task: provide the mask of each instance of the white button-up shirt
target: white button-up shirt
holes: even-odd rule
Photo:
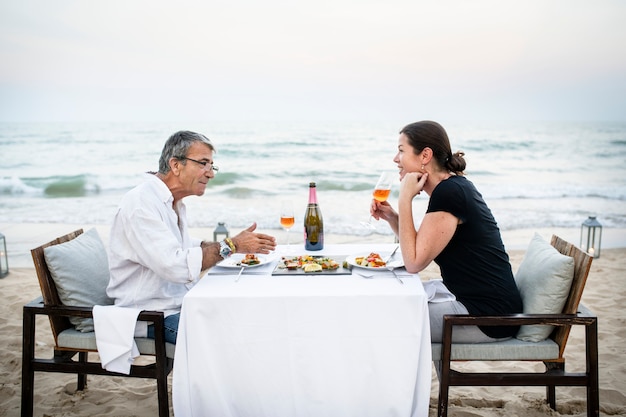
[[[110,236],[109,262],[111,277],[106,293],[115,301],[115,305],[152,310],[163,311],[166,316],[180,311],[183,297],[198,280],[201,272],[202,258],[201,240],[189,237],[185,205],[181,200],[173,208],[173,196],[164,182],[155,175],[149,174],[145,181],[127,193],[123,198],[114,219]]]

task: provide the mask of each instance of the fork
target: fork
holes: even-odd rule
[[[356,274],[364,278],[369,279],[373,278],[376,274],[367,274],[359,271]],[[389,271],[391,271],[395,278],[402,284],[404,284],[404,283],[394,270],[393,268],[385,268]]]
[[[404,284],[404,283],[395,271],[394,267],[392,267],[388,266],[388,262],[392,259],[393,255],[395,254],[399,247],[399,245],[397,245],[385,261],[386,269],[387,269],[392,272],[395,278],[402,284]]]

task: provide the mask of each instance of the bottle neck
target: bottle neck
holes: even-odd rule
[[[310,186],[309,193],[309,204],[317,204],[316,187],[314,186]]]

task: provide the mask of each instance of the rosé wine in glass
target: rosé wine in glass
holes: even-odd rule
[[[390,171],[383,171],[380,176],[374,188],[373,194],[373,198],[379,202],[383,202],[387,200],[390,194],[393,181],[394,181],[394,173]],[[367,222],[360,222],[363,226],[372,230],[376,228],[372,223],[372,216],[370,216]]]

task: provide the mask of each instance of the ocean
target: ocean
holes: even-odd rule
[[[141,180],[143,173],[157,169],[162,146],[171,133],[181,129],[198,131],[209,137],[217,148],[215,163],[220,169],[202,197],[191,196],[186,199],[191,227],[213,227],[219,222],[225,222],[229,228],[241,229],[256,221],[262,231],[280,230],[279,209],[281,200],[291,199],[296,209],[296,225],[290,234],[292,243],[300,239],[304,212],[307,204],[309,182],[316,182],[319,203],[324,217],[325,233],[361,236],[373,233],[392,235],[386,222],[377,223],[375,232],[359,224],[368,219],[372,188],[381,170],[395,170],[394,158],[401,123],[383,122],[272,123],[268,122],[191,123],[0,123],[0,223],[31,223],[110,224],[121,196]],[[444,123],[454,150],[465,151],[467,164],[466,175],[481,192],[502,230],[573,227],[577,229],[588,216],[596,216],[604,227],[626,228],[626,123],[599,122],[595,123],[494,123]],[[416,197],[414,208],[418,222],[426,208],[427,195]],[[396,206],[399,187],[395,184],[389,201]]]

